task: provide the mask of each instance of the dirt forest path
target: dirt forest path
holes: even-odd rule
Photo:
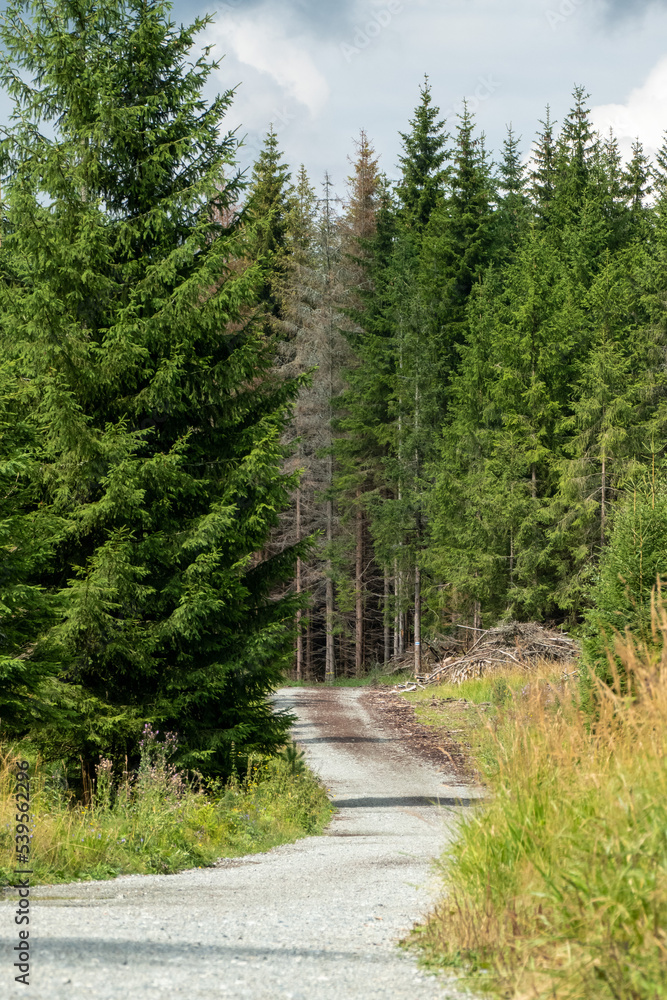
[[[476,791],[417,755],[396,726],[383,722],[367,689],[284,689],[275,696],[279,707],[293,709],[299,717],[293,735],[305,749],[311,766],[323,777],[339,811],[324,836],[307,838],[267,853],[221,862],[218,867],[165,876],[126,876],[112,881],[49,887],[34,890],[31,935],[34,944],[30,992],[32,1000],[162,1000],[166,998],[233,998],[237,1000],[452,1000],[465,994],[420,971],[413,957],[398,949],[395,944],[427,910],[438,888],[430,864],[454,834],[458,814],[474,803]],[[7,901],[1,907],[4,945],[2,979],[10,980],[10,915]],[[24,996],[22,986],[11,984],[11,995]]]

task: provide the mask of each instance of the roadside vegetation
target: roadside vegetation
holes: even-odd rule
[[[47,765],[37,760],[31,768],[31,863],[33,884],[111,878],[124,874],[173,873],[187,868],[211,866],[219,859],[263,851],[322,830],[333,813],[325,789],[305,765],[301,754],[292,743],[274,758],[251,758],[243,774],[234,774],[228,782],[187,778],[169,761],[176,747],[171,735],[162,740],[148,727],[141,742],[141,761],[137,771],[116,776],[110,760],[102,760],[96,770],[96,781],[82,802],[69,787],[62,765]],[[11,885],[16,864],[14,850],[15,804],[14,797],[16,751],[6,748],[0,766],[0,885]]]
[[[387,667],[381,664],[375,664],[361,676],[341,676],[326,682],[328,687],[367,687],[393,685],[403,683],[411,679],[413,675],[412,670],[387,670]],[[301,680],[289,679],[284,682],[284,687],[312,687],[315,682],[311,679],[307,680]]]
[[[627,637],[618,636],[609,663],[612,685],[589,676],[585,683],[544,666],[531,675],[510,671],[451,687],[443,686],[409,694],[421,721],[445,727],[469,750],[471,762],[490,792],[488,801],[463,821],[460,838],[442,861],[445,897],[415,939],[430,965],[464,970],[475,987],[506,998],[548,997],[557,1000],[653,1000],[667,996],[667,654]],[[667,616],[654,612],[654,639],[667,636]]]

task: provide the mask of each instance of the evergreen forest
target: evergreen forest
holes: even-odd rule
[[[651,161],[638,141],[626,163],[613,136],[594,132],[584,87],[574,87],[570,111],[557,123],[547,108],[533,138],[509,130],[501,150],[489,151],[470,111],[444,122],[427,78],[415,93],[415,112],[402,126],[400,162],[386,174],[369,133],[360,132],[345,191],[286,162],[273,127],[251,172],[238,169],[242,137],[224,124],[235,93],[204,99],[205,86],[217,64],[196,46],[209,17],[178,27],[160,0],[12,0],[0,21],[2,84],[14,106],[0,143],[2,198],[0,258],[0,716],[5,736],[30,738],[46,759],[78,761],[91,772],[100,756],[133,761],[145,725],[179,734],[179,764],[213,777],[229,775],[238,754],[269,753],[284,743],[290,717],[272,712],[268,696],[289,670],[310,681],[362,674],[413,649],[416,669],[429,637],[462,626],[477,629],[505,620],[537,620],[587,632],[650,621],[651,590],[664,570],[667,506],[662,480],[666,441],[667,225],[667,146]]]

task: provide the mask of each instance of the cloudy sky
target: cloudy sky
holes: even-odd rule
[[[612,125],[626,150],[638,135],[650,150],[659,147],[667,122],[667,0],[387,0],[225,0],[217,6],[216,22],[207,35],[224,59],[216,82],[221,86],[240,84],[232,122],[248,134],[248,154],[254,151],[269,122],[273,120],[290,163],[304,162],[315,181],[328,169],[340,188],[348,171],[347,156],[361,127],[373,138],[385,171],[395,176],[400,143],[397,132],[404,131],[418,98],[418,87],[426,72],[430,77],[436,102],[453,125],[463,97],[469,100],[492,148],[498,149],[510,121],[528,150],[548,102],[558,120],[568,111],[573,84],[583,84],[590,93],[596,123],[605,131]],[[173,12],[178,19],[205,8],[186,0],[177,0]]]
[[[210,10],[216,19],[201,41],[215,44],[215,54],[225,57],[213,83],[218,90],[239,86],[230,124],[247,136],[246,158],[252,158],[270,121],[274,123],[290,164],[304,162],[316,183],[328,169],[340,191],[343,187],[354,139],[363,127],[375,143],[384,169],[394,177],[400,146],[398,131],[406,131],[425,72],[430,77],[435,99],[453,127],[463,97],[469,100],[492,149],[498,149],[510,121],[528,150],[548,102],[559,121],[568,110],[573,84],[583,84],[590,93],[595,121],[603,131],[613,126],[625,150],[638,135],[651,151],[660,145],[667,123],[667,0],[320,0],[174,0],[173,15],[177,22]]]

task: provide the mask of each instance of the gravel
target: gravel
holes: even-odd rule
[[[455,982],[438,980],[419,969],[413,956],[396,945],[438,896],[438,880],[431,864],[454,835],[459,814],[473,806],[480,793],[427,762],[418,760],[393,729],[382,728],[369,713],[360,689],[287,689],[276,694],[276,703],[299,714],[294,735],[306,751],[311,766],[322,776],[339,811],[324,836],[307,838],[263,854],[220,862],[216,868],[193,870],[170,876],[125,876],[112,881],[43,887],[32,891],[31,954],[31,1000],[156,1000],[160,998],[234,998],[238,1000],[440,1000],[467,996]],[[17,940],[13,919],[15,899],[0,903],[2,935],[1,996],[24,996],[24,986],[13,983],[12,949]]]

